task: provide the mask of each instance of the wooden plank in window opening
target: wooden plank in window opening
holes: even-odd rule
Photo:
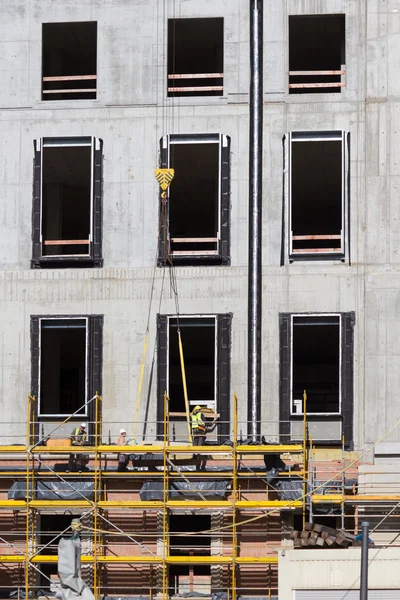
[[[219,78],[223,78],[223,73],[208,73],[206,74],[203,73],[199,74],[172,74],[168,75],[168,79],[174,80],[177,79],[198,79],[215,78],[213,79]]]
[[[206,92],[223,91],[223,86],[197,86],[191,87],[168,87],[168,92]]]
[[[52,81],[72,81],[91,80],[95,80],[97,79],[97,75],[77,75],[75,76],[61,76],[43,77],[43,81],[45,82]]]
[[[302,76],[304,75],[309,76],[330,75],[341,75],[346,73],[346,71],[344,70],[322,70],[318,71],[289,71],[289,75],[292,76]]]
[[[43,242],[44,245],[87,245],[89,244],[89,240],[48,240]]]

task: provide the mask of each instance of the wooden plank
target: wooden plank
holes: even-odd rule
[[[323,240],[336,239],[340,240],[342,236],[340,234],[336,235],[300,235],[292,236],[292,240]]]
[[[60,245],[87,245],[89,244],[89,240],[46,240],[42,243],[47,246]]]
[[[301,547],[308,547],[309,543],[309,540],[307,539],[302,538],[300,541]]]
[[[206,237],[202,238],[171,238],[170,242],[179,243],[190,243],[195,242],[202,243],[217,242],[219,238],[213,237]]]
[[[324,88],[341,87],[345,87],[345,83],[343,82],[333,82],[329,83],[311,83],[293,84],[289,84],[289,88]]]
[[[325,542],[328,546],[332,546],[336,541],[336,537],[332,536],[328,536],[325,541]]]
[[[309,248],[305,249],[292,249],[292,253],[342,253],[342,252],[341,248]]]
[[[300,534],[300,538],[302,539],[306,539],[310,536],[310,532],[306,530],[303,530]]]
[[[316,546],[316,540],[315,538],[311,538],[311,535],[310,538],[306,541],[308,541],[308,546]]]
[[[330,75],[345,75],[347,71],[343,70],[321,70],[319,71],[289,71],[289,75],[292,76],[302,76],[304,75],[309,76]]]
[[[223,86],[193,86],[195,87],[189,86],[191,87],[168,87],[168,92],[195,92],[200,91],[198,92],[213,91],[223,91]]]
[[[56,81],[72,81],[95,80],[97,79],[97,75],[81,75],[77,76],[63,76],[47,77],[43,77],[43,82]]]
[[[170,74],[168,75],[168,79],[173,80],[192,79],[223,78],[225,74],[221,73],[201,73],[199,74]]]
[[[206,407],[202,409],[205,416],[214,417],[219,417],[220,415],[220,413],[218,413],[210,412],[210,409],[207,409]],[[169,417],[186,417],[186,413],[184,412],[170,412],[168,413]]]
[[[206,255],[218,255],[218,251],[212,250],[199,250],[197,251],[171,251],[171,255],[185,255],[189,256]]]
[[[44,94],[54,94],[73,93],[82,93],[91,92],[96,93],[96,88],[79,88],[77,89],[67,89],[47,90],[42,90],[43,95]]]

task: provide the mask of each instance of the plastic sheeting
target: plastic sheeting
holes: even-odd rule
[[[185,481],[175,481],[171,482],[171,487],[169,491],[169,498],[174,499],[190,499],[201,500],[202,496],[208,499],[219,499],[224,498],[229,488],[229,482],[225,480],[216,480],[214,481],[198,481],[189,483]],[[149,481],[144,483],[140,491],[140,497],[142,501],[163,500],[164,489],[163,482],[157,482]]]
[[[61,538],[58,547],[58,573],[61,584],[60,594],[63,600],[74,600],[78,598],[81,600],[94,600],[94,596],[90,589],[82,579],[80,567],[81,549],[81,543],[79,538]]]
[[[86,481],[49,481],[43,482],[39,481],[35,483],[34,498],[40,500],[79,500],[83,499],[94,500],[94,482]],[[22,481],[16,481],[11,487],[8,492],[8,500],[25,500],[27,491],[26,482]],[[32,487],[30,484],[29,494],[32,499]]]

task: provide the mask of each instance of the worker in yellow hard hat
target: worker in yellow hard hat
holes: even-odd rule
[[[206,423],[202,412],[202,408],[198,405],[192,410],[191,422],[193,442],[193,446],[200,446],[204,445],[206,437],[207,432],[206,427]]]

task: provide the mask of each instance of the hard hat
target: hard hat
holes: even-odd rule
[[[120,429],[119,433],[121,434],[126,433],[127,433],[125,429],[121,428],[123,429]]]
[[[86,428],[86,423],[81,423],[80,427]]]
[[[196,411],[196,412],[202,409],[201,408],[198,404],[196,407],[195,405],[194,411]]]

